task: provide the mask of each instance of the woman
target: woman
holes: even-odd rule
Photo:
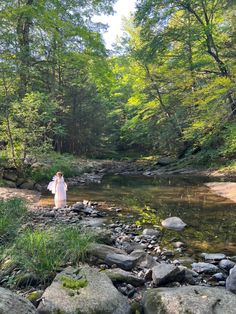
[[[56,195],[54,197],[55,207],[58,208],[62,208],[66,206],[66,197],[67,185],[64,180],[64,178],[62,172],[57,172],[55,176],[53,177],[53,181],[50,182],[48,186],[48,189],[51,190],[52,193]]]

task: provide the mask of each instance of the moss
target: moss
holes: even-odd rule
[[[88,284],[88,283],[87,279],[83,278],[79,279],[75,279],[65,276],[61,276],[60,278],[61,284],[62,282],[63,287],[75,290],[86,287]]]
[[[28,300],[33,303],[35,302],[42,297],[43,293],[43,291],[34,291],[30,293],[27,297]]]

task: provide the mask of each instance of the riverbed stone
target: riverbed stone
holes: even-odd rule
[[[157,263],[152,256],[146,252],[142,250],[135,250],[129,255],[137,258],[136,266],[139,268],[151,268],[157,265],[158,265],[158,261]]]
[[[138,287],[144,285],[145,281],[144,279],[137,276],[131,272],[125,271],[119,268],[115,268],[113,269],[108,269],[104,271],[107,276],[111,279],[113,283],[125,283],[130,284],[135,287]]]
[[[0,313],[5,314],[17,314],[21,313],[28,314],[36,314],[37,312],[36,308],[35,308],[31,302],[7,289],[0,287]]]
[[[156,237],[160,236],[161,233],[160,230],[153,229],[149,228],[147,228],[143,230],[143,235],[153,236],[157,236]]]
[[[234,314],[236,306],[236,296],[230,292],[224,290],[224,288],[212,287],[211,288],[200,286],[185,286],[187,287],[171,288],[158,288],[147,290],[144,295],[143,306],[145,314],[175,314],[186,313],[209,314]]]
[[[230,268],[230,273],[227,279],[226,280],[226,289],[236,294],[236,266],[234,266],[231,270]]]
[[[216,266],[212,264],[203,262],[199,262],[197,263],[193,263],[192,265],[192,269],[198,273],[210,274],[211,275],[216,273],[219,272],[219,268]]]
[[[164,285],[171,282],[175,281],[177,278],[180,279],[180,274],[184,275],[184,272],[177,267],[172,264],[161,263],[152,268],[152,275],[153,283],[157,286]]]
[[[186,225],[186,223],[185,223],[178,217],[170,217],[162,221],[162,226],[168,229],[176,230],[179,231],[177,230],[182,230]]]
[[[127,255],[125,251],[121,249],[116,248],[105,244],[93,244],[88,250],[88,254],[91,256],[104,261],[106,259],[107,255],[115,253],[116,254]]]
[[[130,307],[127,298],[120,293],[113,285],[111,281],[106,274],[88,266],[83,266],[82,268],[78,269],[70,267],[66,268],[64,271],[57,275],[53,282],[45,291],[42,297],[43,299],[38,308],[38,314],[50,314],[54,313],[73,314],[90,314],[92,313],[97,314],[101,313],[112,314],[130,314]],[[66,277],[73,282],[78,281],[81,276],[86,283],[87,284],[80,288],[69,287],[62,284]]]
[[[235,262],[232,261],[227,259],[223,259],[219,262],[219,266],[220,268],[225,270],[228,271],[235,266]]]
[[[219,253],[205,253],[204,256],[204,258],[206,261],[209,260],[219,261],[225,259],[226,255],[225,257],[225,254]]]
[[[112,254],[107,254],[104,260],[105,263],[110,266],[116,265],[120,268],[127,271],[132,270],[135,266],[138,260],[138,258],[126,254],[122,254],[110,253]]]

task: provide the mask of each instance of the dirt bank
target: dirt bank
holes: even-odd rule
[[[36,191],[24,189],[10,188],[4,187],[0,187],[0,198],[4,199],[15,198],[23,198],[27,201],[29,208],[34,208],[32,207],[38,206],[38,203],[40,199],[40,193]]]
[[[234,182],[213,182],[209,183],[206,183],[206,187],[207,186],[215,193],[221,196],[229,199],[233,201],[234,202],[236,202],[236,183]]]

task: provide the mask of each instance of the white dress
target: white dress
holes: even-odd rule
[[[62,177],[55,177],[55,180],[51,181],[48,186],[48,189],[51,190],[52,193],[55,194],[54,199],[56,209],[57,208],[62,208],[66,206],[66,197],[67,185],[64,180],[64,179],[63,175]]]

